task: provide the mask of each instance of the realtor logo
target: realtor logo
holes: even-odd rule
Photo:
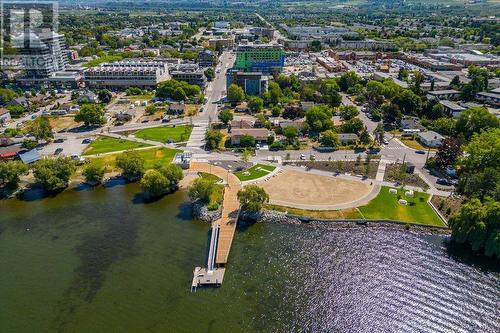
[[[34,68],[47,66],[39,62],[46,62],[45,58],[38,56],[49,47],[44,41],[51,39],[58,29],[58,6],[57,2],[51,1],[20,1],[0,0],[1,24],[0,31],[1,35],[0,44],[0,54],[2,70],[7,69]]]

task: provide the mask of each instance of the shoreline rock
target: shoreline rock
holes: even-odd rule
[[[220,206],[219,209],[215,211],[209,211],[206,205],[205,205],[199,200],[197,200],[192,203],[192,214],[194,218],[201,220],[208,223],[211,223],[222,217],[222,210]]]
[[[269,210],[265,210],[259,213],[255,213],[241,212],[240,219],[243,223],[266,223],[298,225],[303,225],[315,228],[329,229],[334,228],[354,228],[367,227],[371,228],[376,227],[380,227],[415,232],[436,234],[447,235],[451,235],[451,230],[444,227],[417,225],[409,223],[405,223],[396,221],[378,220],[334,220],[320,219],[291,215],[281,212]],[[409,229],[406,229],[407,225],[411,225]]]

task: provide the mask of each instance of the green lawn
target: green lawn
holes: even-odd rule
[[[160,142],[164,143],[168,140],[172,140],[174,142],[183,142],[188,140],[190,136],[192,130],[192,126],[188,125],[180,125],[175,127],[171,126],[149,128],[140,130],[134,133],[135,136],[142,139]]]
[[[165,148],[151,148],[153,149],[141,150],[135,152],[141,156],[145,159],[145,169],[151,169],[157,165],[161,165],[171,163],[176,153],[183,152],[180,150]],[[107,167],[108,171],[118,171],[115,166],[116,157],[122,153],[112,154],[100,157],[93,158],[94,161],[103,163]]]
[[[106,153],[133,149],[151,146],[147,144],[122,139],[118,139],[109,137],[99,137],[91,143],[88,147],[84,152],[83,155],[90,155]]]
[[[384,219],[440,226],[445,226],[445,225],[433,210],[427,202],[430,195],[422,192],[415,192],[413,197],[406,197],[404,190],[398,189],[398,194],[389,193],[389,187],[383,186],[378,196],[365,206],[359,207],[359,209],[366,219]],[[408,201],[408,205],[402,205],[398,203],[398,196],[403,199]]]
[[[237,172],[235,174],[241,182],[242,181],[247,181],[257,179],[265,176],[271,172],[275,170],[276,167],[267,165],[259,164],[257,164],[246,170]],[[250,175],[245,175],[246,172],[250,173],[248,174]]]

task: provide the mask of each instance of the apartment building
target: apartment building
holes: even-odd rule
[[[127,60],[111,63],[104,63],[98,66],[87,69],[84,73],[84,81],[87,86],[92,87],[103,87],[112,89],[119,88],[135,87],[146,88],[154,88],[157,84],[170,78],[167,64],[165,62],[141,60]]]

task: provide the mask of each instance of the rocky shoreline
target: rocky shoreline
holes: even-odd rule
[[[428,226],[424,225],[419,225],[395,221],[381,220],[325,220],[287,214],[283,212],[269,210],[265,210],[260,213],[253,213],[243,212],[240,214],[239,221],[245,223],[267,223],[301,225],[306,225],[310,227],[327,229],[336,228],[342,228],[379,227],[417,232],[447,235],[451,234],[451,230],[445,227]]]
[[[199,200],[197,200],[192,203],[192,213],[193,217],[202,221],[209,223],[211,223],[222,217],[222,212],[221,205],[218,210],[214,211],[209,211],[206,205],[202,202]]]

